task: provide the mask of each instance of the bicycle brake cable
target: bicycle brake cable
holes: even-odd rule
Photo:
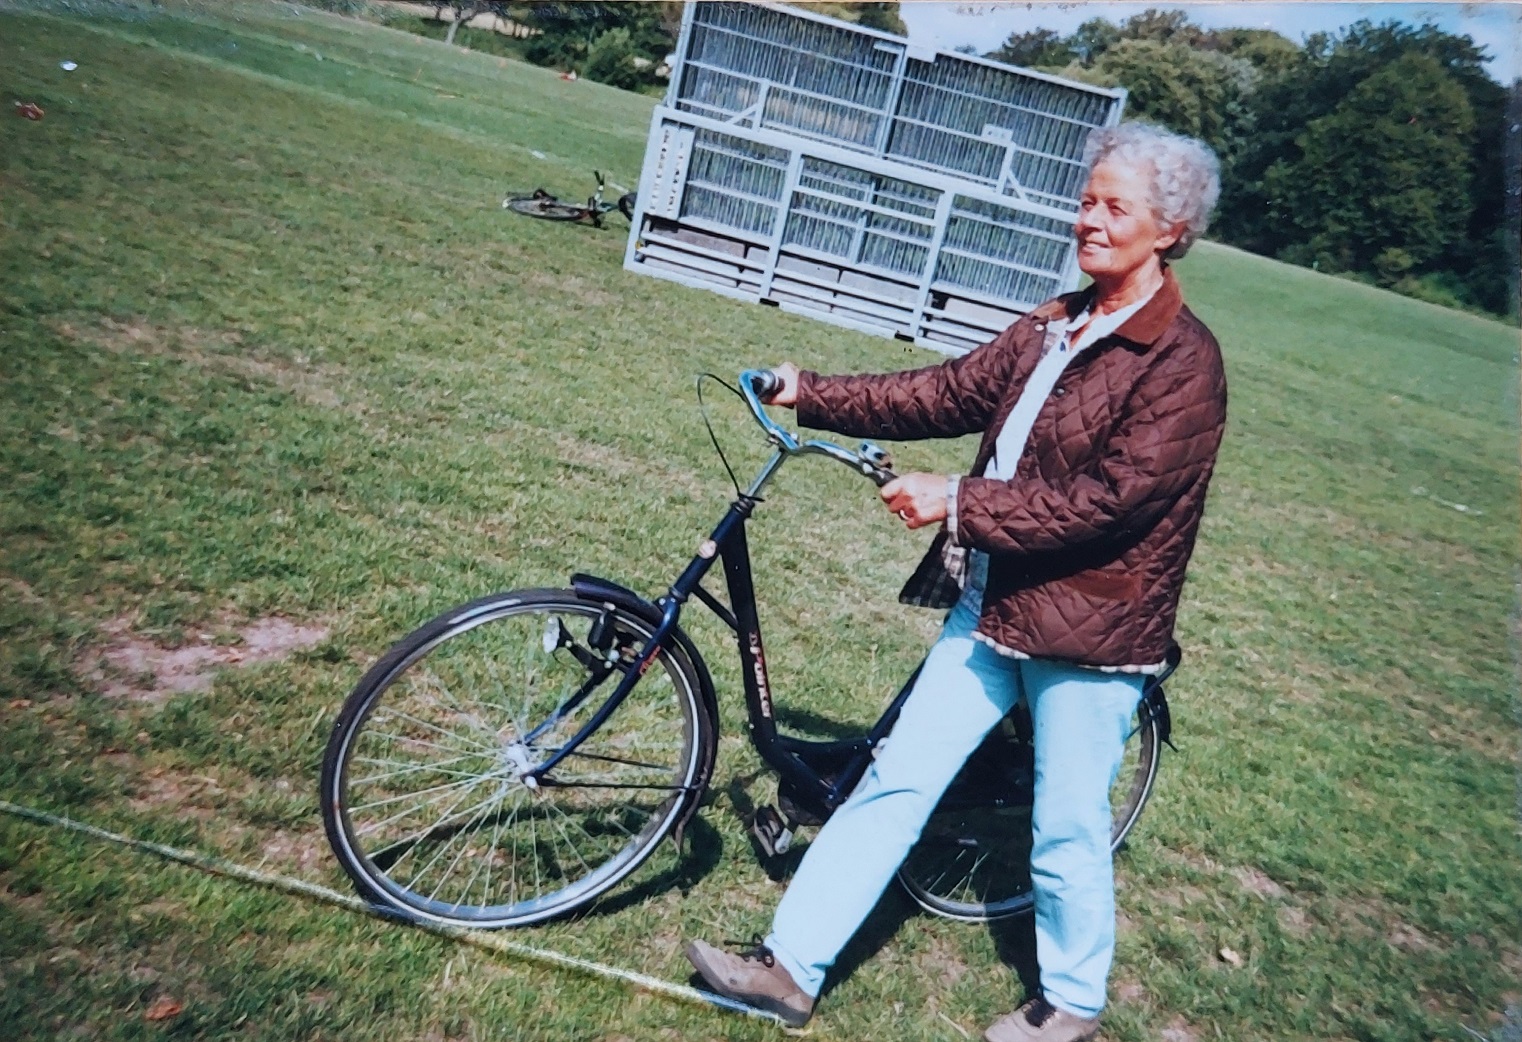
[[[740,390],[715,374],[704,372],[697,377],[696,388],[701,413],[711,441],[735,489],[737,497],[743,495],[740,485],[716,436],[703,395],[703,387],[705,378],[714,381],[743,401],[744,397]],[[755,497],[758,502],[763,501],[760,497]]]

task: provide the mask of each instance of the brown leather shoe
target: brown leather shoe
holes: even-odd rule
[[[1083,1042],[1094,1038],[1098,1034],[1099,1018],[1084,1018],[1053,1006],[1038,996],[997,1021],[986,1030],[984,1036],[986,1042]]]
[[[777,965],[771,951],[757,941],[751,948],[737,953],[727,952],[699,940],[689,944],[685,952],[687,958],[706,982],[718,993],[758,1009],[776,1014],[789,1026],[801,1027],[812,1017],[815,999],[800,989],[785,969]]]

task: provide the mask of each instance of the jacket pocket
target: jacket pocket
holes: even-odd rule
[[[1065,584],[1076,592],[1087,596],[1112,600],[1131,600],[1140,596],[1142,583],[1138,575],[1100,569],[1091,569],[1075,573],[1066,580]]]

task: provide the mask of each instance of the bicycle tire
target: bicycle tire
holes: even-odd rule
[[[447,612],[405,638],[370,669],[347,699],[333,727],[323,760],[320,800],[327,837],[346,874],[363,897],[406,918],[477,928],[501,928],[538,922],[582,909],[638,869],[702,795],[716,743],[697,672],[678,645],[663,647],[638,685],[595,733],[532,789],[522,779],[577,731],[611,692],[654,632],[654,624],[621,608],[568,590],[526,590],[494,595]],[[567,695],[600,673],[589,698],[567,710]],[[554,722],[535,739],[531,721]]]
[[[1034,903],[1030,879],[1030,773],[1010,783],[1010,773],[1032,771],[1029,742],[1016,736],[1006,724],[995,730],[964,767],[930,817],[920,839],[898,870],[899,882],[922,908],[935,914],[962,921],[983,922],[1029,913]],[[1117,851],[1136,824],[1153,789],[1160,761],[1161,737],[1157,718],[1138,715],[1111,793],[1112,819],[1111,851]]]
[[[560,202],[552,197],[531,197],[508,198],[507,207],[512,211],[526,216],[555,221],[578,221],[588,217],[588,209],[583,206]]]

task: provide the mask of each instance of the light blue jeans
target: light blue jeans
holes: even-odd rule
[[[1139,675],[1110,673],[1057,662],[1006,657],[972,637],[982,600],[980,585],[972,584],[950,613],[892,733],[852,796],[835,812],[810,845],[775,914],[767,945],[803,990],[817,996],[829,968],[868,915],[920,833],[939,798],[988,731],[1023,697],[1029,705],[1035,729],[1035,789],[1032,860],[1037,956],[1043,993],[1048,1002],[1081,1016],[1096,1016],[1105,1004],[1105,987],[1116,941],[1108,795],[1144,680]]]

